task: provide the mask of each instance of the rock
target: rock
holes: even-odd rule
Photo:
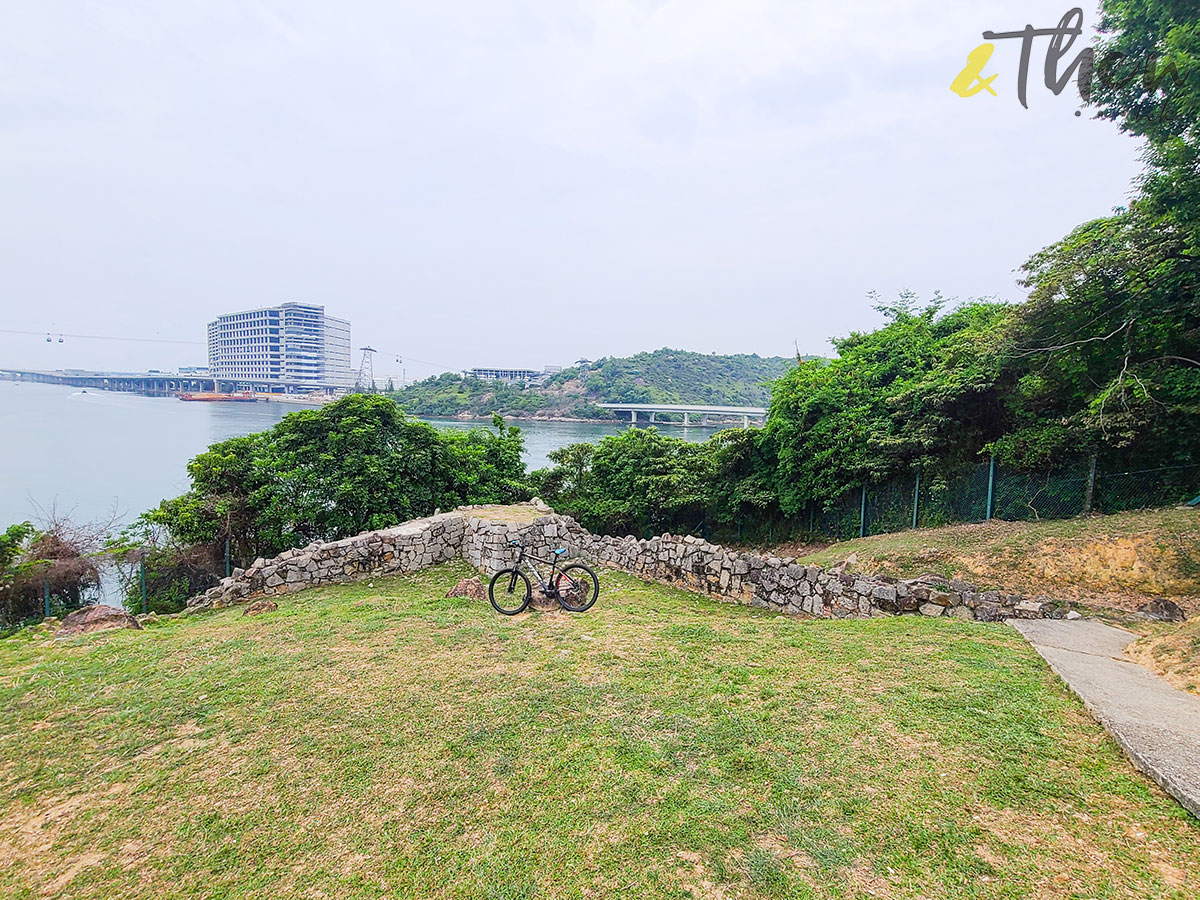
[[[994,603],[985,602],[977,604],[974,610],[976,620],[984,622],[996,622],[1001,621],[1004,617],[1000,606]]]
[[[278,610],[278,606],[274,601],[265,598],[257,601],[249,605],[243,613],[243,616],[250,616]]]
[[[1028,619],[1049,618],[1053,608],[1052,604],[1048,602],[1037,600],[1021,600],[1015,604],[1015,615],[1017,618]]]
[[[1066,614],[1065,619],[1072,621],[1080,620],[1082,617],[1080,613],[1076,611],[1072,610]]]
[[[920,604],[919,610],[920,614],[924,616],[933,617],[942,616],[946,610],[944,606],[931,602]]]
[[[1177,622],[1182,622],[1186,620],[1186,614],[1177,604],[1168,599],[1159,597],[1152,600],[1140,606],[1137,612],[1139,617],[1156,621]]]
[[[115,628],[125,628],[141,630],[141,626],[134,617],[124,610],[105,605],[96,605],[86,607],[71,613],[64,618],[54,637],[63,637],[90,632]]]
[[[898,597],[898,593],[895,587],[888,585],[879,585],[872,590],[871,595],[875,600],[879,601],[878,605],[883,608],[890,610],[895,608]]]
[[[932,586],[944,590],[949,588],[949,580],[943,576],[936,573],[926,572],[911,581],[911,582]]]
[[[487,588],[478,577],[471,577],[460,581],[444,595],[448,598],[464,597],[477,600],[488,600]]]
[[[896,602],[896,612],[910,612],[917,611],[922,601],[917,596],[910,594],[899,596]]]
[[[929,590],[928,602],[936,604],[945,607],[952,605],[953,597],[950,593],[934,589]]]

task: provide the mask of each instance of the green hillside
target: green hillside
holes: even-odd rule
[[[595,404],[612,402],[677,403],[766,406],[770,395],[769,383],[783,375],[794,363],[793,359],[742,354],[721,356],[666,348],[625,358],[607,357],[585,367],[572,367],[532,385],[488,382],[447,373],[414,384],[391,394],[408,414],[424,416],[486,416],[494,412],[517,417],[533,416],[608,419],[614,416]]]

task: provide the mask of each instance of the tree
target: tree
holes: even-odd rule
[[[710,439],[713,464],[712,484],[709,493],[709,512],[717,522],[731,524],[739,522],[745,517],[752,523],[777,519],[781,512],[778,490],[778,447],[771,433],[762,429],[730,429],[719,432]]]
[[[97,559],[108,547],[112,520],[79,523],[51,508],[42,512],[38,528],[26,523],[10,526],[0,537],[0,591],[3,597],[3,624],[11,627],[43,616],[47,597],[53,615],[76,609],[89,600],[99,586],[100,572]]]
[[[1006,459],[1027,465],[1049,462],[1068,450],[1083,450],[1116,460],[1137,461],[1140,468],[1190,461],[1200,448],[1200,297],[1200,272],[1189,258],[1188,239],[1181,229],[1135,210],[1085,224],[1026,263],[1023,283],[1031,289],[1030,299],[1018,312],[1013,329],[1014,351],[1008,367],[1014,376],[1013,408],[1017,415],[1014,430],[996,445]]]
[[[1094,95],[1102,116],[1116,121],[1125,132],[1147,139],[1147,172],[1129,209],[1081,226],[1025,263],[1023,272],[1031,300],[1020,310],[1014,326],[1015,429],[996,445],[1003,457],[1027,464],[1050,461],[1069,448],[1106,456],[1115,464],[1162,465],[1193,460],[1200,430],[1200,243],[1200,37],[1194,0],[1105,0],[1101,28],[1107,35],[1097,55],[1106,70]]]
[[[35,532],[30,522],[25,522],[11,525],[0,535],[0,594],[3,598],[4,620],[3,624],[11,626],[20,620],[21,616],[15,607],[16,595],[13,589],[14,582],[18,576],[29,569],[35,563],[22,558],[28,541]]]
[[[628,534],[682,527],[689,530],[705,518],[713,472],[710,447],[666,435],[653,428],[631,428],[618,435],[605,437],[594,446],[579,443],[550,454],[556,467],[533,474],[534,487],[558,510],[577,516],[587,528],[604,533]]]
[[[992,302],[973,302],[944,315],[940,297],[919,309],[915,296],[903,293],[897,303],[876,305],[889,321],[882,329],[833,340],[839,355],[833,362],[804,361],[775,384],[767,425],[778,458],[777,491],[783,512],[797,514],[811,501],[831,501],[862,485],[928,465],[951,469],[975,461],[984,445],[1002,435],[1007,417],[1001,401],[999,360],[1005,351],[1011,306]]]
[[[1197,9],[1194,0],[1103,0],[1100,29],[1105,35],[1097,56],[1108,71],[1097,82],[1094,97],[1101,116],[1116,121],[1126,132],[1148,138],[1153,147],[1166,148],[1181,142],[1195,147],[1200,136],[1195,128],[1200,119],[1200,28],[1197,24]]]
[[[392,525],[464,503],[510,502],[525,495],[521,432],[498,423],[496,434],[480,430],[442,434],[428,424],[406,418],[394,401],[382,396],[354,394],[319,409],[291,413],[268,432],[215,444],[188,465],[193,487],[185,495],[165,502],[144,516],[145,522],[167,528],[174,539],[186,545],[232,540],[240,559],[272,554],[316,540],[331,540]]]

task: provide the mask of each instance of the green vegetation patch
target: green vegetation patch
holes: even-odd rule
[[[606,420],[617,418],[613,412],[599,407],[600,403],[651,403],[767,406],[771,382],[783,376],[796,362],[782,357],[760,357],[754,354],[718,355],[664,348],[627,357],[607,357],[583,367],[572,367],[534,383],[500,383],[444,373],[395,391],[392,395],[408,414],[422,416],[489,416],[494,413],[520,417],[538,416]]]

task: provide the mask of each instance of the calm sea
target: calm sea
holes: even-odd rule
[[[0,381],[0,530],[12,522],[40,519],[39,509],[54,507],[83,522],[104,518],[115,508],[122,523],[188,488],[186,462],[216,441],[267,429],[299,406],[279,403],[186,403],[176,399],[97,391],[80,392],[77,388]],[[575,442],[593,442],[628,426],[547,422],[521,424],[526,440],[525,463],[530,470],[548,465],[548,452]],[[701,441],[713,433],[711,428],[670,428],[670,433]],[[439,428],[464,428],[488,424],[446,420],[428,420]]]

